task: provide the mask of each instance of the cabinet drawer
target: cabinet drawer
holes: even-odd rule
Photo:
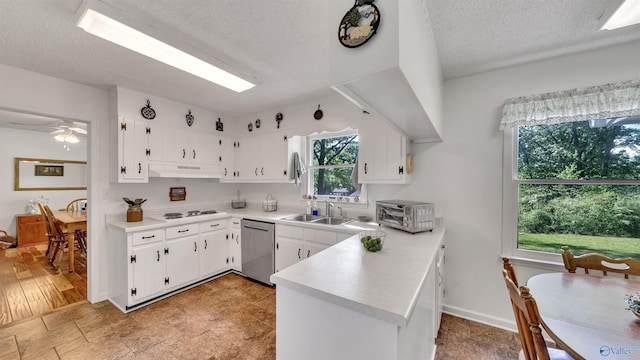
[[[200,233],[205,232],[218,230],[225,229],[227,226],[228,219],[221,219],[219,220],[214,220],[200,223],[199,226]]]
[[[42,215],[22,215],[16,217],[18,225],[34,224],[35,223],[44,222]]]
[[[323,244],[331,245],[336,244],[337,240],[336,233],[332,231],[328,231],[312,229],[304,229],[304,241],[310,241]]]
[[[192,224],[188,224],[171,227],[166,228],[166,238],[169,239],[186,236],[198,234],[199,230],[199,225],[197,222]]]
[[[241,225],[241,219],[239,218],[232,218],[230,221],[230,227],[234,229],[240,229]]]
[[[155,229],[157,230],[153,230],[138,232],[132,234],[133,240],[133,246],[161,241],[164,239],[164,230],[160,229]]]
[[[304,237],[304,228],[300,227],[291,226],[285,225],[277,225],[276,228],[276,236],[282,236],[286,237],[300,239],[301,241]]]

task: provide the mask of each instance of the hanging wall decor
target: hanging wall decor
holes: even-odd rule
[[[185,117],[187,125],[190,127],[193,125],[194,121],[194,116],[192,114],[190,108],[188,112]]]
[[[338,37],[341,44],[346,47],[351,48],[359,47],[365,43],[375,35],[380,23],[380,13],[378,9],[373,3],[376,0],[356,0],[354,6],[345,14],[340,23],[338,31]]]
[[[146,106],[142,107],[141,110],[141,115],[146,119],[150,120],[155,118],[156,117],[156,113],[154,109],[150,107],[150,100],[147,100],[147,102]]]
[[[323,115],[323,111],[320,109],[320,105],[319,103],[318,108],[314,113],[314,115],[313,115],[315,120],[319,120],[322,119]]]
[[[249,132],[252,132],[253,128],[253,123],[249,123],[247,128]]]
[[[255,126],[257,128],[255,129],[260,128],[261,124],[261,120],[259,119],[258,118],[255,122]]]
[[[277,123],[277,127],[279,130],[280,126],[280,123],[283,119],[283,114],[279,112],[275,115],[275,119]]]
[[[221,131],[222,133],[223,129],[223,123],[222,123],[220,118],[219,117],[216,123],[216,129],[217,131]]]

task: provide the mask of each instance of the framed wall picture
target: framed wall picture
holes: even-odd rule
[[[35,176],[64,176],[64,166],[62,165],[35,165]]]
[[[184,201],[186,198],[186,188],[184,187],[171,187],[170,190],[170,200],[173,201]]]

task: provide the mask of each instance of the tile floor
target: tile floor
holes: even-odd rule
[[[107,301],[94,304],[86,302],[68,306],[53,312],[0,327],[0,359],[126,359],[130,358],[162,360],[167,359],[275,359],[275,290],[255,283],[234,274],[229,274],[179,294],[137,310],[125,315]],[[516,359],[518,350],[516,334],[451,316],[444,315],[438,342],[437,359]]]

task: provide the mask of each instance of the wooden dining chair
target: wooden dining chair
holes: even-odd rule
[[[67,234],[56,220],[54,215],[48,205],[43,205],[44,210],[46,215],[47,226],[50,231],[50,249],[47,254],[49,262],[54,265],[57,266],[65,248],[67,247],[68,240],[68,236]]]
[[[86,203],[87,199],[88,198],[80,198],[72,201],[67,204],[66,211],[69,212],[75,212],[83,210],[81,208],[82,204]]]
[[[521,343],[522,349],[519,354],[519,360],[564,360],[573,359],[568,353],[560,349],[548,348],[543,336],[541,326],[541,319],[536,302],[526,286],[518,286],[515,279],[515,272],[508,258],[503,258],[503,275],[505,282],[511,301]]]
[[[562,256],[565,268],[567,269],[569,273],[575,273],[577,268],[582,268],[586,274],[589,274],[589,270],[594,270],[601,271],[604,277],[609,272],[624,274],[624,278],[628,279],[629,275],[640,276],[640,260],[629,258],[614,259],[597,253],[590,253],[578,256],[574,256],[568,246],[562,246],[563,252]]]

